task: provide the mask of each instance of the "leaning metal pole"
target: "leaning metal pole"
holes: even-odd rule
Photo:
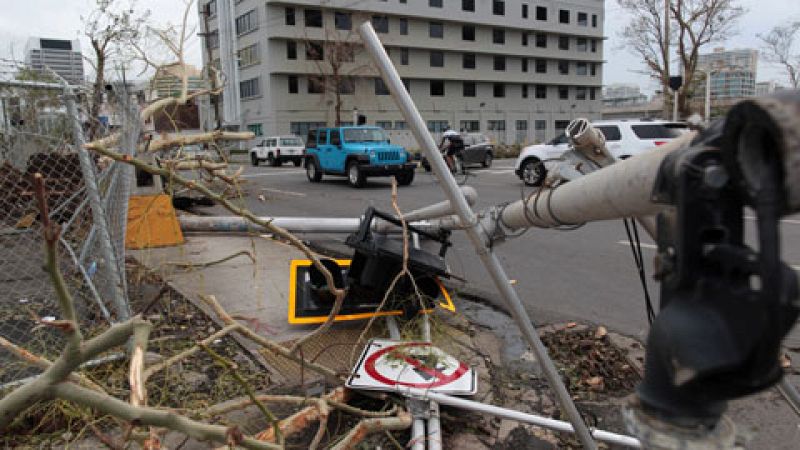
[[[118,320],[122,321],[128,319],[130,315],[129,307],[126,301],[122,287],[122,281],[112,245],[102,201],[97,187],[95,172],[91,158],[84,146],[83,132],[75,101],[75,94],[72,87],[65,84],[64,89],[64,96],[67,112],[71,119],[75,141],[92,214],[93,222],[99,234],[101,255],[104,260],[102,266],[108,282],[108,291],[106,295],[110,295],[115,305]]]
[[[544,374],[556,394],[562,409],[568,417],[582,445],[587,449],[596,449],[596,445],[586,425],[561,380],[557,370],[549,356],[518,296],[495,254],[486,245],[486,241],[476,216],[467,203],[456,182],[450,173],[432,137],[427,131],[425,124],[370,22],[364,22],[358,29],[367,50],[378,67],[385,82],[407,122],[426,155],[446,194],[463,224],[468,225],[465,230],[485,268],[508,305],[514,318],[541,365]]]

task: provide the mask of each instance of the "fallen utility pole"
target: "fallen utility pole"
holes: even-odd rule
[[[519,297],[510,282],[496,255],[487,247],[484,232],[447,166],[412,99],[406,90],[397,72],[371,24],[368,20],[359,27],[359,32],[367,50],[379,69],[383,80],[389,89],[410,128],[425,154],[462,223],[467,225],[465,230],[479,257],[507,304],[524,337],[536,356],[550,385],[555,392],[562,410],[568,417],[577,436],[585,449],[593,450],[597,447],[588,429],[564,385],[556,368],[525,310]]]

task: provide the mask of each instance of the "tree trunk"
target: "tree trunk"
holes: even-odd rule
[[[99,47],[95,46],[97,62],[95,82],[94,83],[90,108],[88,133],[90,142],[98,137],[99,123],[99,116],[100,110],[103,100],[103,93],[105,84],[104,79],[105,53]]]

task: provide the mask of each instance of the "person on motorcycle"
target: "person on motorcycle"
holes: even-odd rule
[[[455,159],[464,149],[464,143],[460,134],[454,130],[453,130],[448,127],[442,135],[442,141],[439,147],[440,151],[444,153],[445,160],[452,172],[455,168]]]

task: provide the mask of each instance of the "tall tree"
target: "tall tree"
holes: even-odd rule
[[[642,58],[646,66],[646,72],[660,83],[665,100],[665,111],[671,103],[668,84],[670,75],[681,74],[685,80],[678,92],[678,110],[683,117],[688,116],[692,81],[696,76],[698,60],[702,50],[712,44],[724,41],[735,33],[736,21],[746,12],[736,0],[665,0],[636,0],[618,0],[619,5],[631,15],[631,21],[622,32],[621,36],[625,44],[633,53]],[[678,71],[669,67],[673,57],[677,59]],[[668,26],[669,32],[665,32],[665,17],[668,17]]]
[[[144,25],[149,16],[149,10],[137,11],[136,1],[132,0],[122,7],[121,1],[107,0],[95,0],[94,9],[86,16],[82,18],[84,35],[88,38],[92,48],[92,63],[95,74],[89,106],[89,138],[93,139],[97,137],[99,129],[99,116],[106,84],[106,73],[115,57],[120,56],[122,47],[137,39],[141,34]]]
[[[800,45],[796,45],[795,39],[800,31],[800,21],[791,21],[773,28],[766,34],[758,36],[762,43],[762,56],[766,61],[777,64],[782,66],[786,72],[790,86],[795,89],[800,87]]]

